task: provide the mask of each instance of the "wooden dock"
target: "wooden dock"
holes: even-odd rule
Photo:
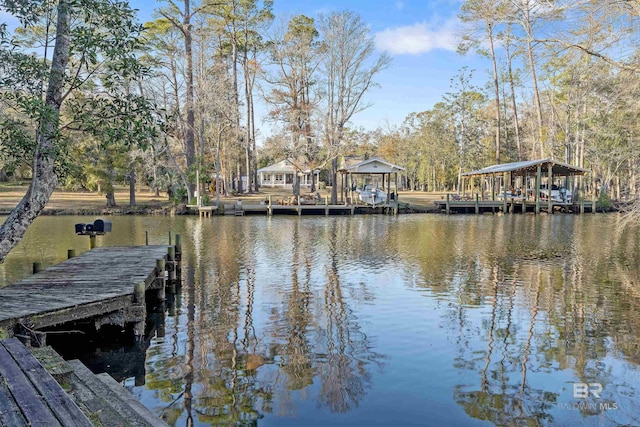
[[[233,215],[237,216],[252,215],[296,215],[300,216],[305,215],[322,215],[326,216],[341,215],[370,214],[396,214],[400,211],[407,208],[409,204],[395,203],[390,203],[373,206],[367,205],[339,204],[335,205],[325,204],[295,204],[291,205],[269,204],[258,204],[226,205],[219,210],[215,207],[207,206],[195,207],[198,211],[200,217],[209,217],[215,214]]]
[[[65,391],[35,358],[29,350],[15,338],[0,341],[0,425],[13,427],[30,426],[42,426],[89,427],[94,426]]]
[[[505,213],[514,213],[567,212],[584,214],[586,212],[596,213],[596,209],[595,202],[562,202],[541,200],[537,203],[530,200],[510,198],[506,200],[481,200],[477,199],[465,200],[455,200],[448,195],[446,200],[439,200],[434,202],[437,208],[442,212],[447,214],[456,213],[473,213],[478,214],[504,212]]]
[[[33,331],[70,322],[92,322],[97,330],[104,324],[124,326],[128,324],[139,325],[135,332],[140,333],[140,323],[143,331],[146,312],[145,294],[153,290],[160,299],[164,299],[166,267],[175,278],[174,259],[177,250],[175,246],[158,245],[154,246],[120,247],[105,247],[97,248],[44,270],[18,282],[0,289],[0,327],[11,336],[19,332],[20,327]]]
[[[37,426],[90,427],[94,425],[117,426],[169,427],[164,421],[135,399],[129,392],[106,373],[95,375],[78,360],[65,361],[50,347],[29,350],[16,337],[0,341],[0,426],[15,427]],[[61,384],[70,391],[65,391]]]

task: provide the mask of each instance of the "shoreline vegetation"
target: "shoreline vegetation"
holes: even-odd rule
[[[188,210],[184,204],[176,205],[170,201],[166,193],[162,192],[158,196],[148,187],[142,186],[136,189],[136,206],[129,206],[129,186],[115,186],[115,198],[117,206],[113,208],[107,208],[104,194],[86,191],[67,191],[60,189],[56,189],[41,215],[172,215],[197,214],[197,210]],[[439,212],[434,204],[435,200],[442,199],[446,193],[441,193],[414,191],[399,191],[399,200],[410,204],[414,212],[425,213]],[[259,193],[242,194],[235,196],[220,196],[220,202],[226,204],[233,204],[240,200],[245,203],[252,204],[259,204],[271,196],[272,200],[285,199],[292,197],[292,190],[282,189],[261,188]],[[0,183],[0,215],[8,215],[26,193],[29,183],[24,181],[15,183]],[[318,190],[323,199],[330,194],[330,189]],[[207,194],[211,205],[215,205],[215,195]],[[305,195],[308,191],[303,190],[301,196]]]

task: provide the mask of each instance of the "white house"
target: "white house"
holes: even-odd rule
[[[301,188],[310,188],[312,183],[313,178],[317,186],[319,179],[319,170],[308,170],[306,165],[297,165],[288,158],[277,163],[265,167],[258,170],[259,178],[259,184],[261,187],[282,188],[293,188],[295,174],[299,175]]]

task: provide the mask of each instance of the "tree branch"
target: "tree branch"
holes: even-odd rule
[[[564,45],[564,46],[580,50],[589,55],[600,59],[613,66],[617,68],[635,73],[640,73],[640,67],[631,65],[616,61],[609,57],[584,46],[579,44],[573,43],[558,39],[536,39],[533,41],[545,44],[553,43],[560,44]]]

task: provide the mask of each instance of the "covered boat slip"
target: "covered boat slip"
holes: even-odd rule
[[[506,212],[530,212],[539,213],[543,210],[552,214],[555,210],[585,213],[586,211],[595,212],[595,198],[588,201],[578,193],[582,190],[581,177],[590,171],[586,169],[549,159],[544,159],[500,164],[461,174],[461,188],[463,195],[455,194],[447,194],[445,199],[435,202],[437,206],[447,213],[456,212],[480,213],[501,211]],[[561,181],[560,185],[554,185],[554,179]]]
[[[348,159],[338,172],[342,175],[339,185],[340,191],[340,201],[347,204],[389,208],[389,207],[397,209],[398,203],[398,174],[404,171],[405,169],[379,158],[372,158],[349,165]],[[394,174],[393,189],[392,191],[391,174]]]

